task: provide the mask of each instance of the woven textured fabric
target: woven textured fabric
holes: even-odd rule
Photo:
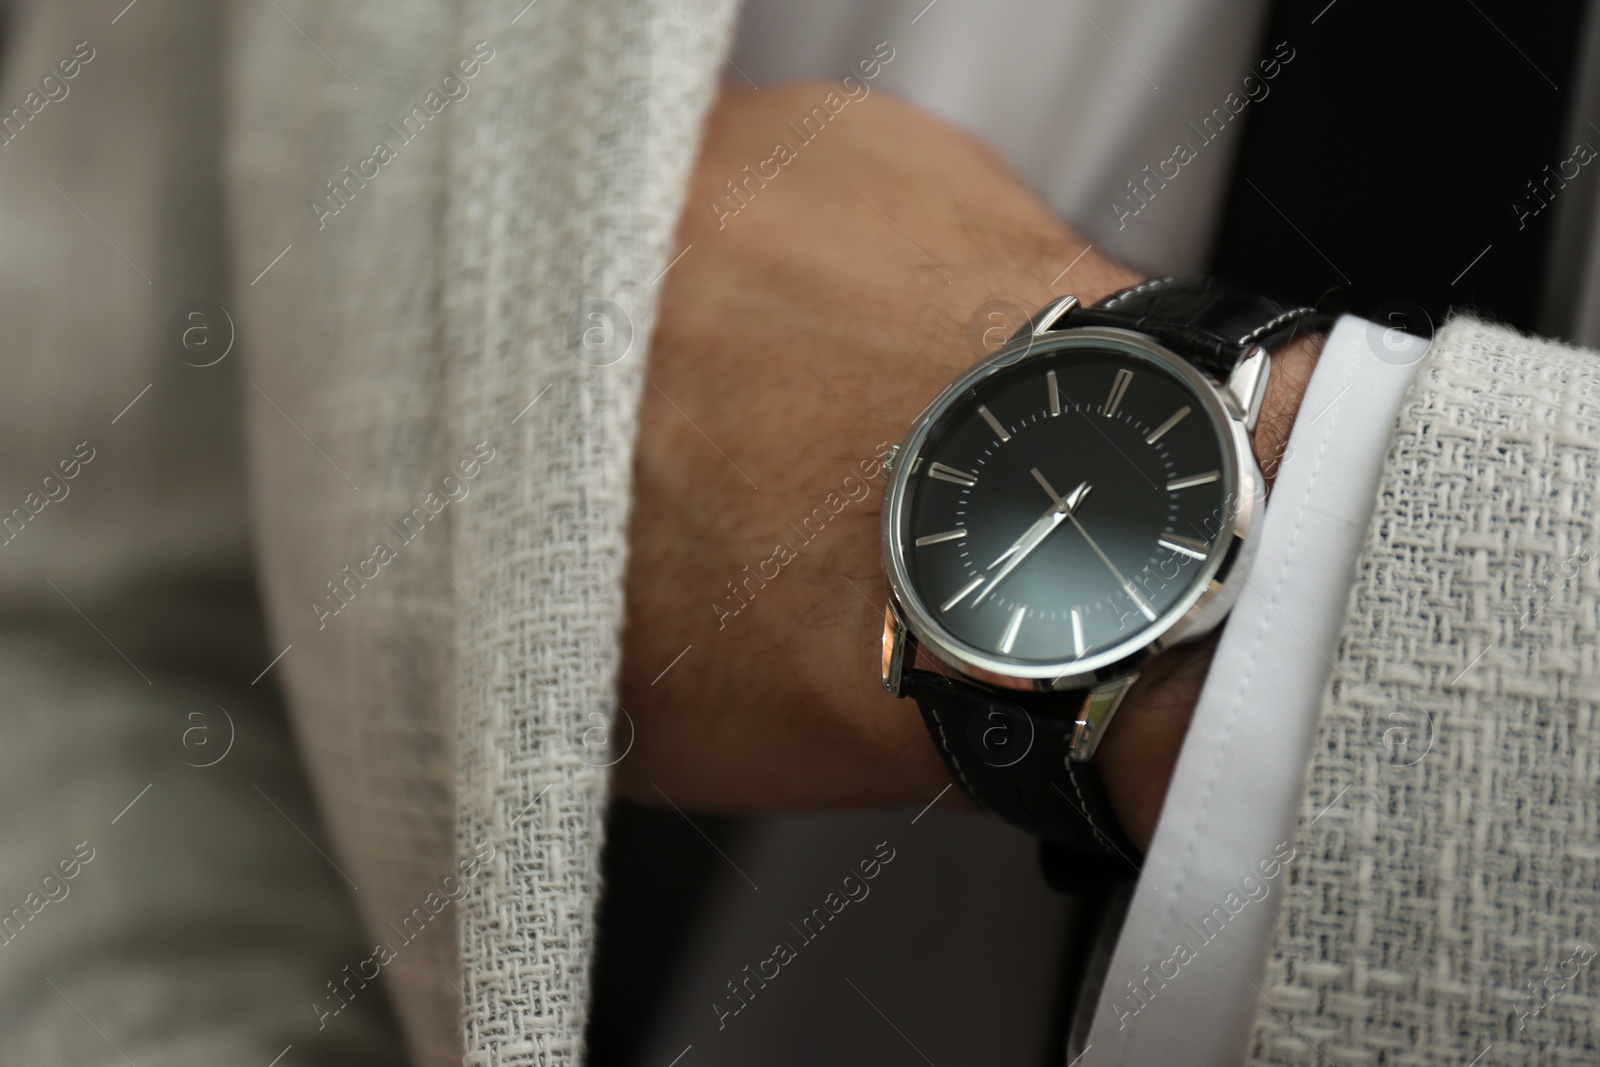
[[[542,0],[526,12],[481,103],[456,126],[449,170],[456,187],[446,215],[449,244],[444,303],[447,347],[462,360],[451,414],[458,440],[505,434],[506,461],[484,473],[480,507],[463,510],[455,559],[457,584],[482,612],[456,610],[460,720],[457,791],[458,849],[492,841],[501,858],[469,898],[461,927],[468,1064],[572,1063],[578,1059],[585,1015],[606,770],[623,752],[585,748],[596,724],[612,720],[620,657],[627,522],[636,416],[660,275],[676,255],[673,234],[736,5],[727,1]],[[609,300],[631,325],[633,348],[574,355],[570,325],[580,304]],[[479,0],[468,5],[471,41],[506,19],[504,3]]]
[[[248,345],[250,474],[268,606],[295,719],[328,823],[370,934],[399,950],[383,968],[418,1064],[574,1063],[581,1053],[607,773],[583,742],[611,713],[619,660],[633,432],[659,276],[674,257],[673,232],[735,6],[726,0],[542,0],[535,4],[417,0],[254,0],[236,5],[228,188],[241,333]],[[580,303],[610,300],[632,326],[628,352],[572,354],[567,329]],[[400,926],[466,859],[493,854],[413,943]]]
[[[450,9],[428,2],[276,3],[239,3],[232,12],[227,200],[231,214],[235,313],[245,365],[244,408],[261,580],[278,661],[271,674],[285,688],[306,764],[368,937],[397,951],[381,971],[415,1060],[426,1065],[459,1061],[458,904],[432,917],[424,901],[455,869],[453,768],[456,654],[451,579],[457,514],[482,503],[476,491],[432,517],[424,501],[486,437],[506,451],[503,431],[457,441],[445,429],[451,400],[438,319],[442,269],[445,125],[478,101],[472,94],[420,128],[375,178],[341,188],[349,203],[320,223],[309,205],[339,206],[325,183],[355,171],[377,140],[400,141],[387,124],[401,122],[459,57]],[[376,572],[363,565],[380,541],[399,555]],[[425,924],[400,925],[420,907]],[[471,86],[497,73],[492,61]]]
[[[1251,1063],[1262,1064],[1471,1064],[1516,1064],[1593,1064],[1600,1053],[1594,958],[1600,944],[1600,774],[1594,740],[1600,543],[1600,362],[1594,354],[1520,336],[1470,319],[1455,319],[1442,330],[1418,372],[1389,453],[1367,545],[1361,557],[1309,768],[1296,847],[1256,1017]]]

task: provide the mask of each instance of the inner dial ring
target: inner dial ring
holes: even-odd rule
[[[1035,342],[1023,357],[1004,350],[957,382],[917,423],[891,488],[891,573],[917,636],[982,669],[1031,677],[1058,677],[1093,671],[1148,644],[1182,617],[1204,592],[1231,539],[1238,456],[1220,401],[1194,369],[1158,347],[1105,337],[1077,338],[1070,334]]]

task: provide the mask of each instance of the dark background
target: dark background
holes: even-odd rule
[[[1388,301],[1405,300],[1420,306],[1437,326],[1450,308],[1467,309],[1528,332],[1538,328],[1547,252],[1561,208],[1592,199],[1592,163],[1519,232],[1512,203],[1531,199],[1525,185],[1573,154],[1566,131],[1577,82],[1584,5],[1581,0],[1420,2],[1416,0],[1316,0],[1275,4],[1259,53],[1269,55],[1275,42],[1288,41],[1297,51],[1265,100],[1250,108],[1211,271],[1249,288],[1368,317]],[[1600,132],[1588,130],[1589,142],[1600,148]]]

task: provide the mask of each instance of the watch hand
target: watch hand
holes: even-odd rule
[[[1052,505],[1046,512],[1020,535],[1018,539],[999,556],[988,565],[987,570],[991,570],[1005,561],[1020,549],[1022,545],[1038,534],[1040,530],[1048,527],[1052,528],[1059,520],[1062,513],[1059,509]]]
[[[1085,529],[1074,514],[1069,513],[1067,517],[1082,536],[1089,546],[1106,566],[1123,589],[1133,600],[1148,620],[1154,621],[1157,616],[1153,609],[1138,591],[1121,573]]]
[[[998,555],[993,563],[986,567],[987,571],[997,568],[1003,560],[1022,547],[1022,543],[1047,526],[1053,530],[1059,520],[1051,520],[1051,516],[1074,509],[1083,501],[1083,496],[1087,496],[1091,486],[1081,485],[1072,492],[1073,501],[1065,501],[1045,480],[1045,476],[1039,473],[1037,466],[1028,473],[1033,475],[1048,493],[1053,504],[1034,524],[1022,532],[1022,536],[1011,543],[1011,547]]]
[[[1064,511],[1069,510],[1070,506],[1050,485],[1036,466],[1029,471],[1050,497],[1058,510]]]
[[[972,604],[974,608],[997,587],[999,583],[1027,558],[1064,520],[1072,518],[1076,509],[1087,496],[1091,488],[1087,482],[1082,482],[1072,493],[1070,497],[1051,507],[1001,558],[1009,557],[1005,565],[974,598]]]

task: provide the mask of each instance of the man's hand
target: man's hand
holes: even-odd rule
[[[839,89],[820,84],[756,92],[726,91],[711,115],[680,231],[680,245],[693,247],[667,272],[638,439],[622,699],[637,730],[633,748],[615,770],[622,795],[714,810],[802,809],[928,802],[950,782],[913,702],[888,697],[877,682],[886,584],[880,563],[881,458],[928,401],[981,355],[969,340],[969,322],[996,297],[1030,311],[1066,291],[1089,303],[1140,278],[1091,251],[974,139],[881,94],[849,103],[807,144],[787,125]],[[1135,841],[1147,842],[1210,655],[1207,642],[1160,657],[1129,696],[1100,751],[1111,799]],[[1314,355],[1307,351],[1301,365],[1276,369],[1264,427],[1281,429],[1284,440]],[[780,141],[793,155],[773,164]]]

